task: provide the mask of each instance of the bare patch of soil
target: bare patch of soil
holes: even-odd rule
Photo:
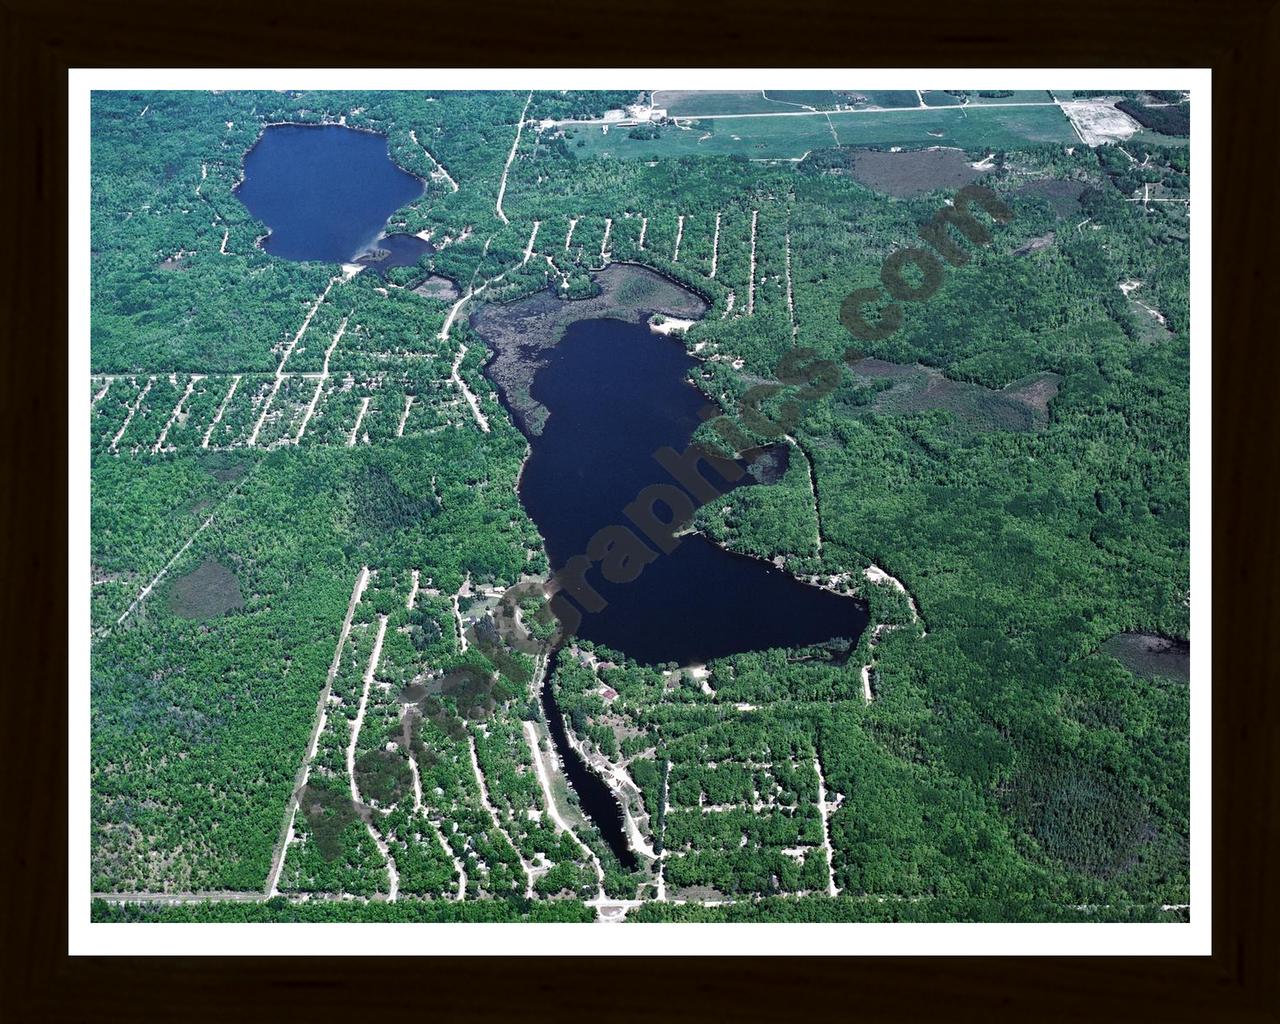
[[[977,179],[982,172],[974,169],[963,150],[938,148],[929,150],[894,152],[872,151],[858,152],[853,169],[855,179],[873,189],[898,197],[910,197],[941,189],[956,189]]]
[[[461,290],[456,282],[445,276],[432,274],[425,279],[413,289],[414,293],[432,299],[453,302],[461,296]]]
[[[173,580],[168,590],[168,604],[171,611],[178,616],[191,619],[206,619],[220,616],[243,607],[244,603],[238,579],[231,570],[212,558],[208,558],[193,572]]]

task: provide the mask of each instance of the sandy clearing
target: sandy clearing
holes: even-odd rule
[[[420,587],[420,571],[416,568],[411,570],[411,577],[412,581],[411,590],[406,601],[406,610],[413,610]]]
[[[169,431],[181,412],[183,406],[193,392],[196,383],[204,379],[204,375],[194,375],[189,379],[183,394],[172,411],[155,444],[152,449],[153,454],[158,453],[163,447]]]
[[[1082,142],[1091,147],[1129,139],[1142,128],[1137,122],[1115,106],[1115,100],[1098,99],[1058,100],[1058,105],[1071,122]]]
[[[355,423],[345,445],[350,448],[355,446],[359,430],[368,409],[371,400],[371,396],[364,396],[361,401],[361,405]]]
[[[414,401],[414,396],[411,394],[405,396],[405,404],[399,421],[397,426],[396,437],[403,437],[404,431],[410,411]]]
[[[610,258],[610,254],[607,248],[613,222],[611,217],[606,217],[605,222],[605,229],[602,241],[600,253],[602,261],[607,263]]]
[[[674,247],[672,259],[672,263],[678,263],[680,247],[682,239],[685,215],[678,215],[678,221],[677,234]]]
[[[756,262],[756,245],[758,210],[753,210],[752,215],[750,244],[749,285],[747,308],[746,312],[748,316],[753,315],[754,307],[755,274]]]
[[[113,382],[114,378],[109,376],[105,378],[105,382],[100,390],[94,394],[91,400],[91,410],[107,394]]]
[[[574,230],[579,219],[578,217],[571,217],[569,220],[569,224],[564,245],[564,249],[566,252],[569,250]]]
[[[709,277],[713,279],[716,277],[718,262],[718,245],[721,223],[721,213],[717,212],[715,216],[715,221],[713,239],[713,253]]]
[[[367,566],[363,565],[354,585],[333,657],[326,678],[326,682],[319,695],[315,720],[306,752],[295,778],[293,791],[290,796],[285,821],[265,886],[265,894],[270,897],[278,895],[278,882],[288,848],[294,837],[294,828],[298,806],[297,796],[306,784],[309,774],[309,769],[318,747],[318,741],[326,722],[329,695],[340,664],[341,653],[348,637],[355,610],[360,601],[369,581],[370,573]]]
[[[761,112],[683,115],[674,115],[670,118],[680,129],[691,130],[687,122],[709,120],[736,120],[753,118],[824,117],[832,114],[847,115],[880,115],[900,113],[915,113],[921,106],[887,108],[871,105],[854,109],[809,109]],[[984,103],[981,108],[1057,106],[1061,104],[1056,101],[1033,101],[1029,102]],[[578,126],[607,123],[603,118],[591,119],[569,119],[552,121],[555,126]],[[928,107],[924,109],[941,110],[956,109],[960,107]]]
[[[134,402],[130,407],[123,423],[110,444],[110,451],[118,454],[118,445],[131,422],[154,383],[155,376],[149,378],[137,396]]]
[[[498,218],[506,225],[509,221],[502,209],[502,204],[505,193],[508,175],[516,154],[523,127],[525,115],[531,102],[532,90],[528,95],[517,125],[517,130],[512,146],[505,163],[495,207]]]
[[[819,759],[815,753],[814,766],[818,782],[818,807],[822,824],[823,838],[822,845],[826,852],[828,861],[828,875],[827,894],[832,897],[838,896],[840,891],[835,883],[833,850],[830,838],[830,834],[825,780]]]
[[[665,318],[660,322],[649,322],[649,328],[652,332],[664,335],[683,334],[697,322],[691,319]]]
[[[233,396],[241,379],[241,375],[235,375],[228,390],[202,440],[202,448],[207,449],[213,432],[221,420],[226,408]]]
[[[229,229],[224,229],[224,235],[220,245],[220,254],[224,255],[228,255],[227,248],[229,237]]]
[[[465,626],[460,613],[459,600],[460,591],[451,596],[451,602],[461,653],[465,653],[468,648],[468,642],[465,633]],[[470,579],[469,572],[467,578],[463,586],[466,587]]]

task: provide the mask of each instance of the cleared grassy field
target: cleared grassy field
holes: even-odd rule
[[[768,97],[760,90],[750,91],[655,91],[653,105],[666,109],[671,116],[695,116],[711,114],[767,113],[798,110],[803,105],[818,105],[807,99],[794,101],[792,96],[824,96],[828,98],[822,102],[827,106],[834,106],[834,98],[831,93],[774,93]]]
[[[847,102],[831,90],[767,90],[765,94],[771,100],[793,104],[798,107],[809,107],[822,110],[835,108],[838,103]]]
[[[581,158],[600,157],[618,159],[658,159],[696,155],[740,155],[757,159],[799,158],[808,150],[835,145],[836,141],[824,115],[811,116],[732,118],[692,123],[688,128],[664,127],[658,139],[638,140],[628,138],[627,129],[613,128],[606,134],[597,126],[575,128],[570,150]]]
[[[906,108],[917,107],[919,103],[919,98],[915,90],[875,91],[864,91],[858,90],[858,94],[867,97],[872,105],[885,108]]]
[[[664,126],[656,139],[631,139],[627,128],[611,127],[607,133],[598,125],[571,127],[570,149],[581,158],[656,159],[694,155],[741,155],[753,159],[799,159],[809,150],[837,145],[918,148],[937,146],[1008,148],[1044,143],[1071,143],[1077,140],[1067,118],[1056,105],[918,108],[770,117],[730,117],[684,123],[681,127]]]
[[[935,145],[970,147],[1014,148],[1029,143],[1072,143],[1076,138],[1068,120],[1057,106],[1032,106],[1028,107],[1002,107],[921,109],[884,112],[831,114],[830,119],[843,146],[901,146],[905,148]]]
[[[921,98],[926,105],[932,107],[957,106],[961,104],[961,99],[953,94],[947,92],[935,90],[926,90],[921,93]]]

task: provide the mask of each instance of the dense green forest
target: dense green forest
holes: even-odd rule
[[[911,195],[873,189],[855,176],[857,149],[826,133],[802,159],[717,155],[690,120],[609,129],[639,146],[674,134],[680,146],[626,160],[580,144],[606,111],[645,98],[635,93],[98,92],[92,103],[92,890],[102,893],[261,893],[263,900],[157,908],[92,904],[96,921],[592,920],[591,898],[646,900],[626,920],[1173,920],[1189,900],[1189,707],[1186,683],[1134,673],[1099,648],[1121,632],[1189,638],[1189,148],[1140,138],[1097,148],[1046,140],[1040,123],[971,121],[951,144],[1013,213],[982,245],[965,239],[928,301],[904,302],[898,330],[854,345],[839,310],[952,199],[904,162]],[[515,491],[527,445],[484,373],[486,342],[468,318],[479,306],[547,291],[567,301],[596,294],[592,271],[624,261],[654,268],[711,304],[681,338],[700,363],[691,380],[751,444],[767,440],[740,417],[744,396],[799,347],[841,367],[830,393],[800,402],[780,480],[735,492],[700,509],[693,525],[719,543],[868,601],[874,626],[852,645],[733,654],[704,667],[647,666],[583,643],[563,650],[552,684],[570,730],[598,770],[625,778],[621,799],[651,855],[626,872],[580,807],[550,750],[532,661],[529,684],[513,683],[466,631],[487,621],[503,589],[548,573],[547,554]],[[258,244],[268,231],[235,197],[245,154],[270,123],[340,123],[385,134],[391,159],[423,180],[423,195],[391,216],[388,232],[429,233],[436,251],[384,275],[272,258]],[[1189,102],[1129,111],[1156,131],[1184,132]],[[838,94],[839,104],[914,108],[910,94]],[[456,281],[466,307],[418,289],[430,274]],[[764,116],[717,123],[720,137],[769,124]],[[761,406],[773,415],[800,390],[789,383]],[[764,102],[810,103],[812,94],[769,93]],[[961,97],[928,93],[945,115]]]

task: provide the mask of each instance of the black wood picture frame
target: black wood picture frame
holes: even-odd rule
[[[435,1019],[494,1020],[587,1017],[676,1021],[838,1019],[1270,1021],[1280,1019],[1280,951],[1277,904],[1278,804],[1275,595],[1278,452],[1271,387],[1277,378],[1275,319],[1265,309],[1276,215],[1277,119],[1280,4],[1245,0],[1109,8],[928,2],[876,8],[828,3],[705,5],[657,1],[634,9],[577,3],[436,9],[395,0],[371,8],[326,2],[290,5],[230,0],[208,5],[2,0],[0,73],[7,112],[3,197],[6,229],[0,416],[5,448],[3,577],[6,707],[0,721],[9,811],[4,829],[3,966],[0,1013],[12,1021],[224,1019],[230,1014],[288,1019],[402,1011]],[[667,66],[1208,67],[1213,68],[1213,478],[1214,642],[1213,747],[1213,955],[1193,958],[708,958],[663,960],[527,959],[69,958],[66,949],[67,440],[66,391],[67,69],[77,67],[624,66],[656,63]]]

